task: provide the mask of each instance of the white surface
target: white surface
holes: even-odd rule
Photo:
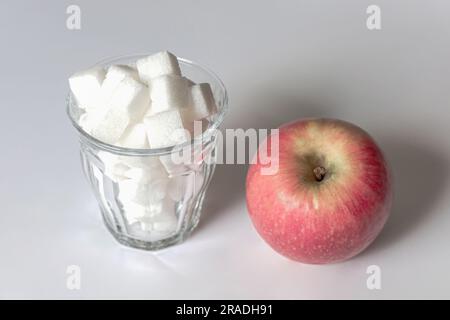
[[[126,8],[116,1],[78,1],[82,14],[82,30],[70,31],[65,28],[66,8],[72,1],[17,1],[0,4],[0,35],[3,40],[0,82],[3,117],[0,133],[2,144],[0,191],[2,211],[0,217],[0,298],[254,298],[450,298],[450,231],[450,142],[449,80],[450,64],[450,4],[446,1],[376,1],[382,10],[382,31],[368,31],[365,25],[367,1],[285,1],[281,3],[249,1],[128,1]],[[199,228],[185,244],[156,253],[128,249],[117,244],[102,224],[96,203],[81,172],[76,135],[65,114],[65,99],[68,76],[107,56],[138,52],[155,52],[165,49],[212,68],[221,76],[229,90],[231,108],[224,127],[270,128],[301,116],[338,117],[357,123],[371,133],[385,151],[392,165],[396,181],[396,198],[392,216],[382,234],[366,252],[348,262],[326,266],[302,265],[280,257],[261,241],[252,227],[245,208],[244,193],[245,166],[219,166],[210,189]],[[374,263],[382,269],[382,290],[372,292],[366,288],[366,268]],[[71,291],[66,288],[66,267],[73,264],[81,266],[81,291]]]

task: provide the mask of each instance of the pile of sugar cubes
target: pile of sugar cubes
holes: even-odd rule
[[[139,59],[132,65],[113,65],[107,68],[96,67],[76,73],[69,78],[70,89],[78,107],[84,111],[77,122],[83,130],[100,141],[121,147],[139,149],[168,147],[189,141],[194,135],[194,122],[202,121],[202,130],[206,129],[210,117],[218,111],[211,88],[208,83],[197,84],[182,75],[176,56],[168,52],[164,51]],[[129,224],[137,223],[141,230],[166,233],[176,228],[177,218],[172,214],[166,214],[175,210],[166,207],[180,200],[182,187],[174,176],[173,167],[165,157],[137,157],[116,155],[105,151],[99,151],[98,156],[105,165],[105,174],[118,185],[118,196]]]

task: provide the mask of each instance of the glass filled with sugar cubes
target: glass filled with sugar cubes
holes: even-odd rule
[[[77,100],[72,92],[68,95],[67,108],[69,117],[79,136],[82,168],[98,202],[103,219],[107,228],[120,243],[129,246],[149,250],[161,249],[182,242],[198,224],[206,192],[214,171],[217,152],[218,130],[228,109],[226,89],[222,82],[213,72],[190,61],[177,57],[182,75],[192,84],[209,83],[215,106],[215,112],[185,128],[189,138],[184,142],[173,145],[154,148],[151,144],[147,147],[131,148],[105,142],[94,135],[82,124],[86,110]],[[136,69],[136,61],[146,56],[136,55],[104,60],[97,65],[105,69],[113,65],[125,65]],[[159,124],[150,122],[150,130]]]

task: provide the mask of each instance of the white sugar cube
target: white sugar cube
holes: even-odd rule
[[[80,108],[85,109],[96,108],[100,102],[100,89],[103,81],[105,77],[105,70],[100,67],[95,67],[90,69],[78,72],[72,75],[69,79],[69,85],[75,99],[77,103]]]
[[[153,79],[150,84],[150,95],[152,106],[151,104],[150,112],[154,114],[172,109],[179,109],[189,107],[191,103],[189,84],[188,80],[186,78],[172,75],[164,75]]]
[[[197,84],[190,87],[192,102],[192,107],[189,109],[191,112],[189,119],[192,120],[199,120],[207,117],[213,114],[217,111],[217,107],[215,101],[210,85],[207,83],[200,83],[202,84]]]
[[[171,178],[168,184],[168,193],[170,197],[173,201],[181,201],[183,198],[185,194],[186,186],[186,179],[189,179],[185,176],[179,176],[177,177]]]
[[[131,124],[128,128],[127,128],[118,142],[119,146],[128,148],[145,149],[149,148],[145,125],[143,123]]]
[[[181,71],[176,56],[167,51],[163,51],[138,60],[136,63],[140,78],[144,81],[148,83],[154,78],[158,77],[158,76],[170,74],[175,75],[181,75]]]
[[[88,113],[83,113],[80,117],[78,121],[79,126],[85,131],[90,134],[91,134],[93,127],[90,121],[89,122],[90,118],[88,117]]]
[[[119,156],[122,162],[126,164],[131,168],[140,168],[152,170],[152,172],[153,172],[159,176],[164,175],[166,175],[165,171],[161,163],[158,158],[159,157],[149,156]]]
[[[178,220],[174,212],[174,205],[173,201],[164,200],[155,205],[149,207],[151,210],[151,214],[147,214],[146,216],[139,219],[141,225],[141,229],[149,233],[153,239],[160,239],[170,235],[171,233],[175,232],[178,226]]]
[[[161,216],[163,216],[167,213],[164,210],[168,211],[167,205],[165,208],[165,201],[159,201],[143,205],[138,203],[134,201],[121,201],[128,223],[132,223],[137,222],[145,224],[145,230],[152,231],[153,227],[153,223],[156,219],[161,220]]]
[[[163,214],[167,184],[163,185],[158,184],[159,190],[155,190],[155,186],[151,184],[140,184],[130,180],[126,180],[119,183],[119,191],[118,198],[123,207],[129,223],[145,220],[151,223],[154,217]],[[158,197],[154,196],[158,193]],[[149,190],[152,190],[150,194]]]
[[[152,174],[150,170],[146,168],[138,167],[130,167],[124,174],[124,176],[131,180],[135,182],[144,184],[148,183],[152,176]]]
[[[118,162],[113,166],[112,167],[108,166],[106,167],[106,171],[105,173],[115,182],[117,182],[122,181],[126,179],[125,174],[125,172],[130,169],[129,168],[128,166],[122,163]]]
[[[108,102],[108,109],[103,119],[96,127],[93,131],[93,135],[98,139],[107,143],[112,144],[116,143],[122,135],[129,124],[137,120],[142,117],[149,105],[149,98],[148,89],[146,86],[130,77],[125,77],[118,85]]]
[[[136,203],[132,201],[128,201],[123,203],[122,204],[125,215],[126,218],[129,224],[131,224],[139,221],[148,215],[148,213],[147,206],[141,205]]]
[[[182,175],[192,170],[192,169],[201,161],[197,159],[202,156],[201,154],[201,150],[191,149],[183,149],[179,148],[178,153],[172,153],[168,155],[164,155],[160,156],[160,160],[166,171],[169,176],[173,177]],[[193,122],[186,124],[186,129],[189,133],[188,137],[196,137],[202,134],[208,127],[209,123],[205,118],[200,121],[196,120]]]
[[[188,130],[191,136],[191,137],[195,137],[199,136],[205,132],[205,131],[209,126],[209,121],[205,118],[198,120],[194,120],[188,123],[185,119],[184,121],[186,129]],[[183,109],[182,114],[183,116],[185,115],[184,111]],[[184,119],[188,118],[186,116]]]
[[[94,130],[103,119],[104,118],[107,111],[107,109],[100,107],[99,108],[91,109],[87,109],[86,112],[81,115],[78,123],[83,129],[83,130],[92,135]]]
[[[117,159],[119,159],[117,155],[104,151],[98,151],[97,155],[100,160],[105,164],[109,164],[113,165],[117,163],[119,160]]]
[[[190,156],[185,158],[183,154],[179,154],[179,157],[175,158],[174,159],[173,154],[166,155],[160,156],[160,160],[167,174],[170,178],[183,175],[190,171],[190,165],[192,161]],[[182,149],[180,152],[184,152]]]
[[[190,140],[189,133],[184,128],[182,119],[179,112],[176,110],[170,110],[164,112],[158,113],[154,115],[145,117],[144,122],[146,126],[149,143],[151,148],[159,148],[171,146],[183,143]]]
[[[108,68],[104,81],[101,86],[101,92],[102,98],[106,103],[110,99],[112,95],[122,80],[123,80],[127,77],[130,77],[138,81],[139,77],[137,71],[129,66],[123,65],[113,65]]]
[[[154,220],[153,225],[153,230],[159,233],[164,233],[168,234],[172,232],[176,231],[178,222],[176,216],[172,213],[167,212],[169,213],[162,215]]]
[[[103,151],[99,151],[98,156],[104,165],[105,171],[105,175],[115,182],[118,182],[126,179],[125,172],[129,170],[129,166],[121,162],[119,156]]]
[[[148,207],[149,217],[152,217],[157,216],[163,214],[164,207],[164,203],[162,201],[158,201],[158,202],[151,203]]]
[[[168,183],[168,178],[164,171],[159,169],[155,170],[151,168],[142,168],[134,167],[127,170],[122,175],[128,179],[119,182],[119,199],[122,202],[133,201],[142,205],[153,204],[156,202],[161,201],[166,195]]]
[[[161,179],[155,179],[149,182],[148,187],[148,198],[151,204],[152,203],[156,203],[163,200],[165,197],[168,191],[169,179],[165,178]]]
[[[118,199],[124,204],[131,202],[145,206],[147,206],[149,201],[148,196],[148,188],[147,184],[143,184],[130,179],[126,179],[128,180],[119,181],[118,184],[119,189],[118,194]]]
[[[168,177],[167,176],[164,171],[159,168],[161,167],[150,168],[152,167],[130,167],[125,173],[124,171],[124,176],[134,181],[139,183],[146,184],[156,180],[162,179],[166,179]]]

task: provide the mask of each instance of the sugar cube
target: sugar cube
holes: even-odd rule
[[[151,178],[151,172],[148,168],[136,167],[130,167],[129,169],[124,172],[124,176],[133,181],[139,183],[146,184]]]
[[[108,110],[103,107],[97,107],[99,108],[91,109],[87,109],[86,112],[81,115],[79,119],[79,124],[83,129],[83,130],[92,135],[95,128],[103,119],[104,118],[107,111]]]
[[[101,92],[102,98],[106,103],[110,98],[122,80],[123,80],[127,77],[131,77],[135,80],[139,81],[139,77],[137,71],[129,66],[123,65],[111,65],[108,69],[104,80],[101,86]]]
[[[152,203],[156,203],[164,199],[166,195],[168,190],[167,190],[169,182],[169,179],[165,178],[166,179],[156,179],[149,182],[148,187],[148,198],[151,204]]]
[[[155,205],[149,207],[151,213],[139,219],[141,226],[142,230],[148,232],[155,240],[163,238],[168,236],[176,230],[178,226],[178,220],[174,212],[174,205],[173,201],[164,200]]]
[[[122,204],[125,216],[129,224],[133,223],[138,222],[145,217],[148,213],[147,207],[143,205],[138,204],[132,201],[128,201],[123,203]]]
[[[121,162],[119,156],[103,151],[99,151],[98,156],[102,162],[104,166],[105,170],[105,175],[109,177],[112,181],[117,182],[121,181],[126,179],[125,172],[130,169],[126,164]]]
[[[179,177],[174,177],[169,180],[168,187],[168,193],[170,197],[172,200],[177,202],[182,200],[185,194],[186,184],[186,179],[188,179],[188,177],[184,176],[177,176]]]
[[[169,176],[173,177],[182,175],[192,170],[196,165],[199,161],[198,159],[202,151],[197,148],[199,147],[192,147],[190,148],[181,148],[177,150],[178,154],[173,152],[168,155],[164,155],[160,156],[160,160],[166,171]],[[205,118],[200,121],[196,120],[193,122],[185,124],[186,129],[189,133],[188,137],[195,137],[202,134],[208,127],[209,123]],[[202,149],[202,145],[198,148]]]
[[[184,117],[183,119],[185,124],[185,128],[190,132],[191,137],[196,137],[201,135],[209,126],[209,122],[208,120],[204,118],[199,120],[195,120],[188,122],[187,120],[188,116],[185,116],[185,110],[187,109],[183,109],[181,113]]]
[[[152,230],[152,224],[155,220],[155,218],[161,219],[160,217],[165,215],[164,209],[165,201],[162,200],[153,202],[148,202],[144,204],[126,198],[124,199],[120,199],[122,205],[129,224],[136,222],[145,223],[148,228],[147,230]]]
[[[180,156],[175,159],[177,161],[174,161],[173,154],[164,155],[160,156],[160,160],[167,174],[170,178],[183,175],[190,171],[190,165],[192,161],[190,155],[185,160],[184,156],[187,154],[180,154]],[[180,150],[180,152],[189,152],[184,150]]]
[[[118,199],[124,204],[129,202],[133,202],[147,207],[149,201],[148,196],[148,188],[147,184],[140,183],[131,179],[120,181],[118,183],[119,186]]]
[[[122,162],[128,165],[129,167],[134,168],[138,168],[151,169],[153,173],[154,172],[159,172],[165,175],[165,171],[160,162],[158,158],[159,157],[151,156],[128,156],[122,155],[120,156],[119,157],[121,162]]]
[[[153,225],[153,230],[159,233],[164,233],[168,234],[175,231],[177,227],[178,222],[176,216],[172,213],[168,213],[163,215],[162,215],[154,220]]]
[[[128,148],[145,149],[149,148],[145,125],[142,123],[135,124],[130,124],[121,137],[118,142],[119,146]]]
[[[144,122],[146,126],[149,143],[151,148],[159,148],[171,146],[189,141],[190,137],[188,132],[184,128],[181,116],[178,110],[171,110],[159,113],[154,115],[145,117]]]
[[[145,184],[158,179],[164,179],[168,178],[164,171],[159,169],[158,167],[154,168],[146,167],[130,167],[125,173],[124,171],[124,176],[128,178],[133,180],[133,181]]]
[[[79,126],[85,131],[90,134],[91,134],[92,129],[93,129],[91,124],[89,120],[88,113],[84,112],[86,113],[81,114],[81,115],[78,121]]]
[[[148,83],[154,78],[163,75],[171,74],[176,75],[181,75],[181,71],[178,62],[177,58],[171,53],[167,51],[163,51],[138,60],[136,63],[140,78],[144,81]]]
[[[207,83],[200,83],[202,84],[197,84],[190,87],[190,91],[192,100],[192,106],[189,110],[191,111],[190,120],[199,120],[207,117],[213,114],[217,111],[217,107],[214,98],[210,85]]]
[[[72,75],[69,79],[69,85],[75,99],[77,103],[80,108],[85,109],[95,108],[99,105],[100,101],[100,89],[103,81],[105,77],[105,70],[100,67],[95,67],[90,69],[78,72]]]
[[[189,88],[189,83],[186,78],[172,75],[162,75],[152,80],[150,84],[150,95],[152,106],[151,104],[150,112],[154,114],[172,109],[178,109],[188,107],[191,102]]]
[[[149,105],[149,98],[148,89],[146,86],[130,77],[125,77],[118,85],[108,102],[108,109],[103,119],[96,127],[93,131],[93,135],[98,139],[110,144],[116,143],[122,135],[131,122],[138,120],[141,116],[142,117]]]

